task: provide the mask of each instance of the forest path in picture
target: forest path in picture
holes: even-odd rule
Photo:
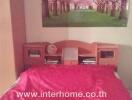
[[[128,5],[128,1],[126,0],[42,0],[42,19],[43,27],[123,27],[127,26],[127,22],[128,18],[127,17]]]

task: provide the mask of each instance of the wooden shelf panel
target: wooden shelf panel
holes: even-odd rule
[[[54,43],[52,44],[55,44],[57,48],[57,53],[52,55],[50,55],[47,53],[47,49],[46,49],[48,44],[51,44],[49,43],[40,43],[42,42],[34,43],[25,43],[24,46],[24,63],[25,65],[34,64],[43,64],[47,63],[44,61],[49,60],[58,60],[62,63],[66,62],[70,64],[80,64],[80,60],[84,59],[88,59],[91,60],[96,61],[96,64],[112,64],[117,66],[118,58],[118,45],[113,44],[101,43],[84,43],[79,41],[75,41],[67,40],[66,41],[62,41]],[[76,59],[73,58],[75,57],[70,57],[69,58],[70,54],[69,52],[68,55],[66,55],[68,59],[66,59],[64,58],[63,49],[66,48],[74,48],[78,49],[78,52],[75,54],[74,54]],[[29,56],[29,50],[36,50],[40,51],[40,56],[38,55],[31,54],[31,56]],[[100,56],[101,51],[108,52],[108,55],[108,56],[103,56],[105,57]],[[109,56],[109,52],[113,52],[113,56]],[[73,51],[69,51],[74,53],[76,52]]]

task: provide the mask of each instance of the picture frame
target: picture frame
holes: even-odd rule
[[[42,26],[45,27],[125,27],[127,26],[128,18],[129,3],[128,0],[42,0]]]

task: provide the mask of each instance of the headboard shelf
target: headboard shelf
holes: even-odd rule
[[[24,63],[26,67],[26,65],[39,64],[47,64],[47,61],[50,60],[49,62],[56,62],[53,60],[58,60],[59,58],[59,63],[64,64],[81,64],[83,63],[79,61],[87,62],[96,62],[93,64],[111,64],[117,66],[118,62],[118,45],[114,44],[104,43],[98,43],[96,42],[92,43],[88,43],[80,41],[72,40],[63,40],[65,41],[61,41],[54,43],[43,42],[31,43],[25,43],[24,46]],[[54,51],[54,47],[56,51],[50,54],[48,53],[47,49],[50,44],[53,48]],[[32,54],[30,55],[29,56],[29,51]],[[37,59],[37,60],[35,59],[36,57]],[[69,51],[64,51],[67,50]],[[56,63],[51,63],[54,64]],[[51,49],[52,52],[52,48]],[[66,48],[68,49],[65,49]],[[66,53],[68,54],[65,54]],[[38,56],[39,55],[41,56]],[[84,61],[83,60],[84,58]]]

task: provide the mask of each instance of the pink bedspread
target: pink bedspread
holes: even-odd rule
[[[110,66],[106,66],[88,65],[43,65],[41,66],[35,66],[22,73],[20,76],[20,79],[18,83],[3,95],[0,99],[1,100],[131,100],[127,91],[120,80],[116,78],[113,72],[114,71],[114,67]],[[81,94],[80,95],[72,96],[68,95],[71,93]],[[99,92],[103,93],[105,94],[100,95]],[[46,98],[46,92],[47,94],[48,95]],[[92,92],[93,93],[95,94],[93,96]],[[49,92],[50,94],[49,96],[48,94]],[[44,94],[45,92],[45,95],[41,95]]]

